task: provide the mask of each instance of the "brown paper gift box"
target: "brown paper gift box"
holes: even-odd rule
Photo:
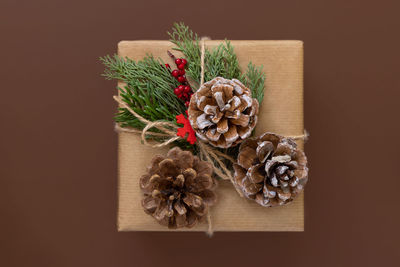
[[[269,131],[288,136],[300,135],[304,132],[303,119],[303,41],[231,41],[239,60],[242,70],[246,69],[247,64],[251,61],[256,65],[263,65],[266,76],[265,96],[260,110],[259,121],[256,127],[256,135]],[[302,194],[289,205],[270,208],[265,208],[240,197],[229,181],[220,181],[217,191],[218,201],[216,205],[211,208],[211,218],[214,231],[304,231],[304,199]],[[138,185],[139,179],[155,154],[165,154],[168,148],[159,149],[147,147],[141,143],[139,135],[121,132],[119,136],[119,188],[118,231],[172,231],[160,225],[150,216],[145,214],[141,205],[142,194]],[[167,41],[123,41],[118,44],[118,54],[122,57],[127,57],[140,61],[147,53],[162,58],[166,62],[170,61],[166,51],[172,49],[172,44]],[[208,225],[204,222],[190,229],[184,228],[183,231],[206,231]],[[207,47],[212,47],[222,42],[212,40],[205,43]],[[304,143],[298,141],[301,149]]]

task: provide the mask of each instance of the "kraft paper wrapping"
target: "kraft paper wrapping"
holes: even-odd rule
[[[251,61],[256,65],[263,65],[266,76],[265,96],[260,110],[259,119],[256,129],[256,135],[269,131],[287,136],[302,135],[304,130],[303,121],[303,41],[231,41],[239,60],[242,70],[246,69],[247,64]],[[269,208],[264,208],[253,202],[240,197],[229,181],[219,181],[219,185],[217,190],[218,200],[217,204],[211,208],[211,218],[214,231],[304,231],[304,203],[302,194],[289,205]],[[155,154],[166,154],[168,148],[159,149],[151,148],[142,144],[139,135],[121,132],[119,136],[119,188],[118,231],[172,231],[160,225],[150,216],[145,214],[141,205],[142,194],[138,184],[140,176],[145,173],[146,168]],[[118,44],[118,54],[123,57],[127,56],[135,60],[141,60],[147,53],[162,58],[166,63],[171,61],[165,51],[172,49],[172,44],[167,41],[123,41]],[[190,229],[185,228],[177,231],[207,231],[207,223],[203,222]],[[213,47],[222,41],[206,41],[206,47]],[[303,141],[298,141],[299,147],[303,149]],[[176,51],[175,55],[181,56]]]

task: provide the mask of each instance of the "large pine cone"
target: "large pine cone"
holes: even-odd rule
[[[267,207],[286,204],[292,201],[303,189],[308,179],[307,159],[303,151],[299,150],[294,140],[290,138],[286,138],[272,133],[266,133],[255,139],[248,139],[241,144],[238,155],[237,164],[234,164],[236,186],[242,191],[247,198],[255,200],[260,205]]]
[[[169,151],[166,157],[158,155],[153,158],[151,164],[148,168],[147,173],[140,178],[140,186],[144,194],[142,205],[146,213],[150,214],[161,224],[172,228],[191,227],[204,218],[208,211],[209,206],[213,205],[216,201],[216,195],[214,191],[216,183],[212,176],[212,168],[211,164],[201,160],[188,151],[182,151],[180,148],[176,147]]]
[[[251,96],[251,90],[244,86],[239,80],[235,79],[230,80],[218,77],[210,81],[203,84],[197,92],[192,96],[188,110],[189,119],[192,127],[195,131],[197,136],[202,140],[210,143],[214,146],[222,148],[226,148],[236,145],[245,139],[250,136],[257,122],[257,117],[259,108],[259,104],[257,100]]]

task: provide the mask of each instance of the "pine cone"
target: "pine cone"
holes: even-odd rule
[[[299,150],[294,140],[290,138],[286,138],[272,133],[266,133],[257,138],[248,139],[241,144],[238,155],[237,164],[234,164],[236,186],[242,191],[247,198],[255,200],[260,205],[267,207],[286,204],[292,201],[303,189],[308,179],[307,159],[303,151]]]
[[[218,77],[210,81],[203,84],[197,92],[192,96],[188,110],[189,119],[193,128],[200,139],[208,142],[217,147],[223,148],[227,148],[238,144],[245,139],[250,136],[257,122],[257,118],[259,107],[258,101],[254,98],[252,98],[250,89],[246,88],[239,80],[235,79],[230,80]]]
[[[169,151],[166,157],[158,155],[153,158],[151,164],[148,168],[147,173],[140,178],[140,186],[145,195],[142,204],[145,212],[151,215],[161,224],[173,228],[191,227],[204,218],[208,211],[209,206],[212,206],[216,201],[216,195],[214,191],[216,183],[212,176],[212,168],[211,164],[201,160],[188,151],[182,151],[180,148],[176,147]]]

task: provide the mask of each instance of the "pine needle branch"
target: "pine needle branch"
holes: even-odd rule
[[[184,112],[186,109],[183,102],[176,97],[173,92],[173,88],[177,87],[178,83],[171,75],[168,69],[164,67],[164,62],[151,56],[146,56],[142,61],[135,61],[128,58],[121,58],[116,55],[112,57],[106,56],[99,59],[106,67],[103,75],[107,80],[115,79],[122,82],[126,85],[119,89],[122,100],[126,103],[136,112],[144,118],[151,121],[162,120],[175,122],[175,116]],[[134,128],[143,129],[144,124],[141,122],[126,109],[121,108],[114,119],[124,127],[128,126]]]
[[[246,73],[245,77],[244,82],[248,88],[251,88],[252,92],[252,96],[257,99],[260,104],[262,103],[264,95],[265,85],[265,81],[266,77],[264,72],[263,71],[263,66],[259,66],[259,67],[255,66],[252,62],[249,62]]]
[[[200,40],[197,34],[192,31],[188,26],[181,22],[182,23],[176,23],[173,25],[172,32],[168,32],[170,39],[170,41],[176,46],[172,49],[183,53],[188,62],[186,71],[186,75],[192,79],[198,86],[200,82],[201,62]]]

